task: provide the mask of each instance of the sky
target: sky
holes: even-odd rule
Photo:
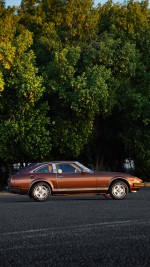
[[[18,6],[19,5],[21,1],[19,0],[5,0],[6,6],[10,6],[14,5]]]
[[[16,6],[20,5],[21,1],[22,0],[5,0],[6,6],[9,6],[16,5]],[[95,5],[97,5],[99,3],[103,4],[104,3],[107,1],[103,0],[94,0]],[[122,0],[115,0],[112,2],[120,2],[120,3],[124,1]]]

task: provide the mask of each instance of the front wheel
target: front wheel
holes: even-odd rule
[[[46,201],[48,199],[51,194],[51,190],[48,184],[43,182],[40,182],[36,184],[32,187],[30,194],[30,197],[37,201],[41,201],[39,202]]]
[[[110,187],[110,195],[113,199],[120,200],[126,198],[127,195],[129,191],[128,185],[124,182],[122,181],[117,181],[113,183]]]

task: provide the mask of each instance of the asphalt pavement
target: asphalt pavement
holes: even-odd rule
[[[25,267],[32,266],[52,266],[77,267],[83,266],[128,267],[150,267],[150,188],[143,188],[137,193],[129,194],[127,199],[119,201],[106,199],[102,196],[66,196],[52,197],[46,202],[41,203],[33,201],[27,196],[22,196],[4,193],[0,194],[0,267],[19,266]]]

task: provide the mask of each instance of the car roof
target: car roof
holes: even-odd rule
[[[58,163],[74,163],[78,161],[48,161],[46,162],[40,162],[36,164],[52,164],[55,163],[53,164]]]

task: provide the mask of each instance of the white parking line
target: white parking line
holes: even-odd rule
[[[3,233],[0,234],[0,236],[9,236],[13,235],[28,234],[32,234],[43,232],[44,235],[44,232],[57,231],[66,231],[66,232],[71,230],[72,229],[80,230],[88,228],[96,227],[101,226],[110,226],[115,227],[113,226],[119,225],[121,226],[133,224],[140,225],[150,225],[150,221],[146,221],[130,220],[125,220],[127,221],[122,221],[106,222],[90,224],[80,225],[68,226],[52,228],[31,229],[29,230],[18,231]]]

